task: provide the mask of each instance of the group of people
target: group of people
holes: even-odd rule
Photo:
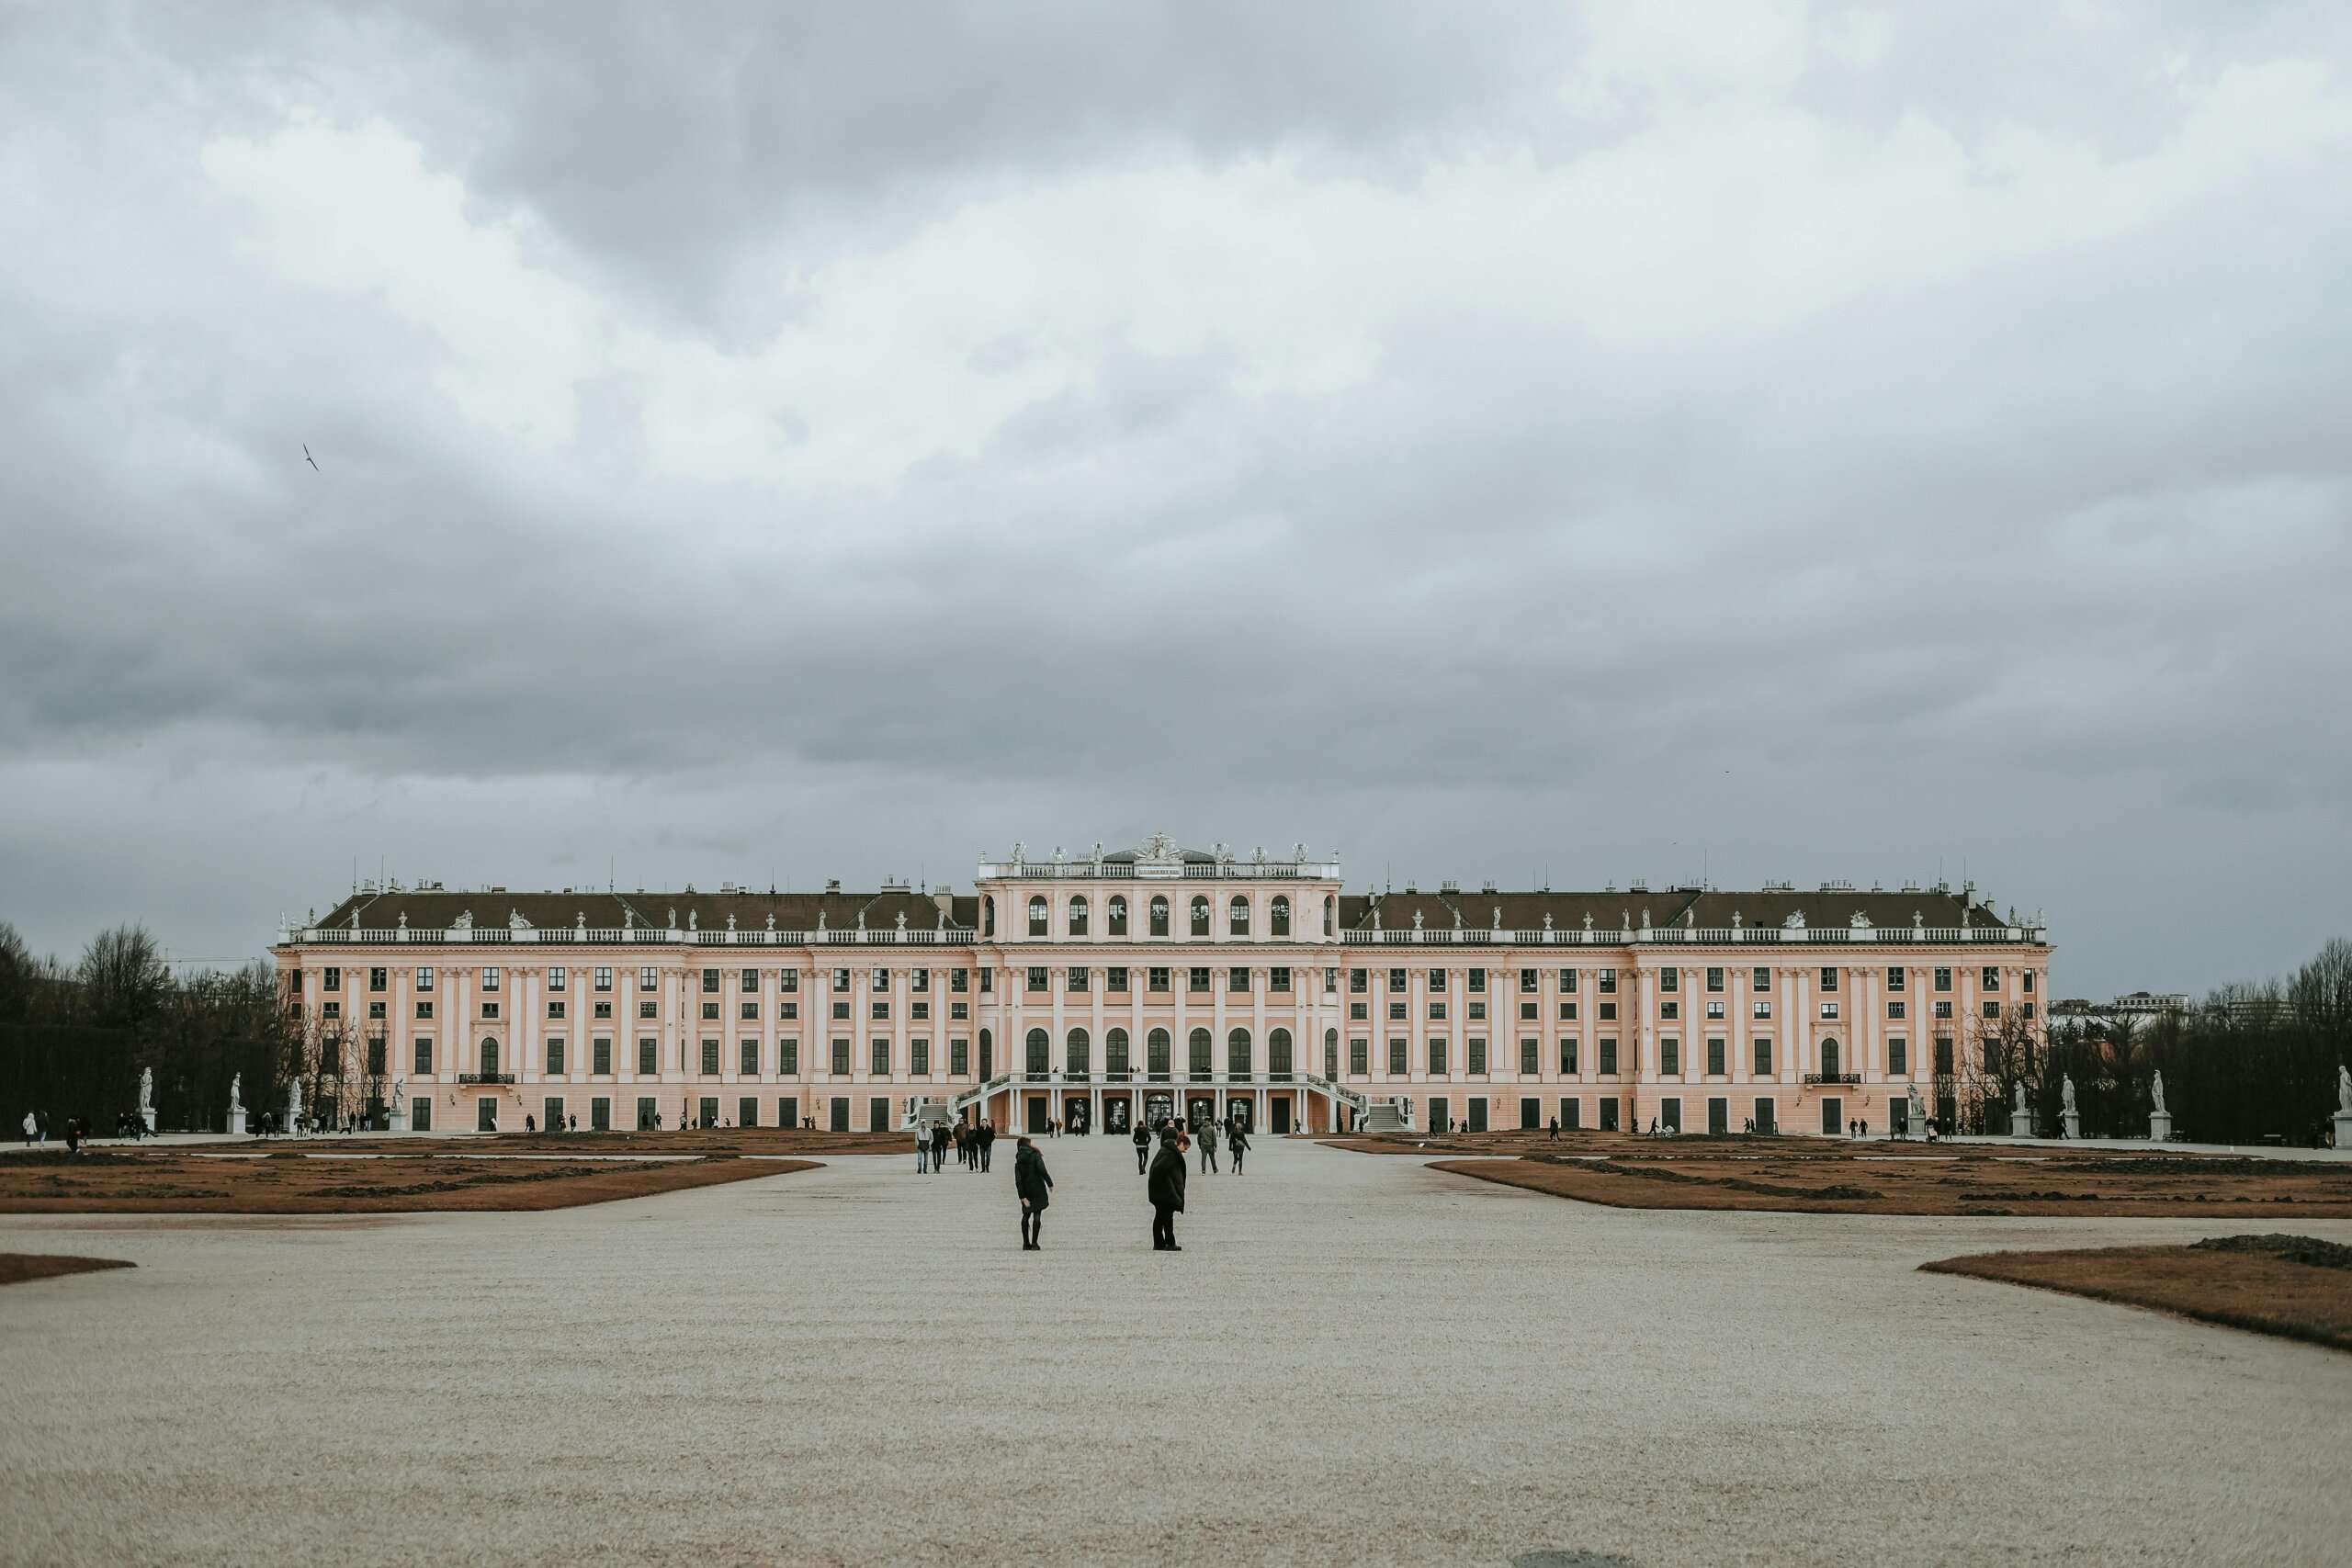
[[[969,1126],[959,1122],[918,1125],[915,1130],[916,1172],[936,1174],[944,1170],[950,1147],[968,1172],[987,1172],[990,1168],[989,1157],[996,1133],[992,1123],[984,1120]]]
[[[45,1114],[28,1110],[21,1125],[27,1145],[44,1144],[50,1134],[51,1119]],[[88,1130],[79,1118],[70,1117],[58,1123],[58,1131],[70,1154],[79,1155],[83,1142],[88,1137]],[[141,1133],[144,1133],[144,1123],[141,1122]],[[119,1124],[117,1135],[123,1135]]]
[[[1137,1124],[1132,1134],[1140,1174],[1147,1178],[1147,1198],[1152,1212],[1151,1235],[1153,1250],[1182,1250],[1174,1233],[1174,1217],[1184,1211],[1188,1180],[1187,1153],[1198,1143],[1204,1173],[1216,1170],[1216,1151],[1220,1139],[1232,1157],[1234,1173],[1238,1174],[1250,1143],[1245,1124],[1238,1117],[1220,1129],[1215,1122],[1203,1122],[1196,1140],[1182,1121],[1163,1116],[1154,1128]],[[1020,1208],[1022,1250],[1041,1250],[1043,1213],[1049,1205],[1054,1180],[1035,1143],[1028,1135],[1018,1136],[1012,1178]],[[985,1161],[986,1140],[994,1134],[985,1122],[975,1132]],[[1156,1134],[1157,1153],[1151,1153]]]

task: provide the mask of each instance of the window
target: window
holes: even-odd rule
[[[1577,1059],[1578,1055],[1577,1042],[1573,1039],[1564,1039],[1559,1043],[1559,1070],[1563,1077],[1575,1077],[1578,1071]]]
[[[2037,988],[2037,972],[2030,969],[2022,971],[2022,989],[2027,996],[2035,995]],[[429,977],[429,971],[424,972]]]
[[[706,1077],[717,1077],[719,1073],[719,1042],[716,1037],[700,1040],[700,1073]]]
[[[1772,1073],[1772,1043],[1768,1037],[1758,1037],[1753,1042],[1753,1058],[1752,1076],[1758,1078],[1770,1077]]]
[[[1165,1029],[1153,1029],[1148,1034],[1147,1040],[1147,1071],[1151,1077],[1164,1081],[1170,1076],[1170,1036]]]
[[[1668,1021],[1679,1020],[1679,1000],[1668,999],[1661,1002],[1661,1018]]]
[[[917,1037],[910,1042],[910,1070],[912,1075],[919,1077],[928,1076],[931,1072],[930,1042],[927,1037]]]
[[[1980,982],[1980,989],[1988,990],[1996,990],[2000,988],[2000,972],[1997,967],[1986,966],[1982,969]]]
[[[1431,1021],[1443,1021],[1446,1017],[1446,1003],[1442,1000],[1432,1000],[1428,1003],[1429,1017]]]
[[[1288,965],[1272,966],[1269,971],[1269,991],[1288,993],[1292,990],[1292,971]]]
[[[910,1003],[910,1017],[916,1021],[927,1021],[931,1016],[929,1002],[922,1000],[915,1000]]]
[[[481,1003],[481,1018],[487,1021],[496,1021],[500,1016],[500,1002],[493,1000],[486,1000]]]
[[[562,1037],[548,1037],[545,1044],[545,1073],[549,1076],[563,1076],[566,1071],[566,1043]]]
[[[1891,993],[1903,993],[1905,988],[1907,970],[1898,965],[1891,965],[1886,968],[1886,989]]]
[[[598,1020],[609,1020],[613,1017],[612,1003],[608,1000],[599,1000],[593,1002],[593,1016]]]
[[[1327,1028],[1324,1043],[1323,1076],[1328,1079],[1339,1078],[1339,1035],[1336,1028]]]
[[[1604,1076],[1615,1076],[1618,1072],[1618,1041],[1613,1037],[1601,1037],[1598,1043],[1599,1060],[1598,1065],[1599,1072]]]
[[[1719,999],[1707,1001],[1705,1016],[1711,1020],[1720,1020],[1726,1016],[1724,1002]]]
[[[1618,989],[1616,971],[1611,970],[1600,971],[1598,977],[1598,989],[1604,994],[1612,994]]]
[[[1952,969],[1939,966],[1933,969],[1933,988],[1939,992],[1950,992],[1952,987]]]
[[[329,992],[338,992],[341,987],[341,967],[330,965],[323,969],[322,988]]]
[[[1272,901],[1270,907],[1270,935],[1278,938],[1288,938],[1292,933],[1292,919],[1291,903],[1287,897],[1278,895]]]
[[[1191,936],[1205,938],[1210,935],[1210,904],[1206,896],[1194,896],[1190,906],[1190,919]]]
[[[705,994],[715,994],[720,990],[720,971],[715,967],[706,967],[701,971],[700,988]]]
[[[595,1038],[592,1043],[592,1074],[608,1076],[612,1074],[612,1039],[608,1036]]]
[[[703,1020],[716,1021],[719,1016],[719,1004],[715,1001],[707,1001],[701,1004],[700,1015]]]
[[[961,995],[968,993],[969,986],[969,970],[963,967],[956,967],[950,970],[949,978],[949,989],[952,994]]]
[[[799,1071],[797,1036],[780,1038],[778,1044],[777,1071],[780,1076],[797,1076]]]
[[[1128,904],[1125,897],[1114,895],[1108,901],[1106,908],[1106,928],[1109,935],[1123,937],[1128,934]]]
[[[1105,989],[1113,993],[1126,993],[1130,990],[1128,968],[1123,965],[1107,967]]]
[[[2020,1002],[2020,1014],[2023,1019],[2031,1020],[2036,1016],[2036,1003],[2030,1000]]]
[[[1987,1020],[1996,1020],[2000,1018],[2002,1004],[1998,999],[1986,998],[1982,1001],[1983,1017]]]
[[[1351,994],[1365,994],[1368,989],[1368,970],[1362,968],[1351,968],[1349,973],[1349,990]]]
[[[1228,969],[1228,994],[1247,994],[1250,988],[1250,970],[1245,966],[1233,966]]]
[[[995,908],[992,897],[984,897],[981,901],[980,918],[981,921],[981,935],[986,938],[994,936],[996,929]]]
[[[741,1002],[740,1006],[740,1021],[757,1021],[759,1015],[759,1005],[755,1002]]]
[[[752,1078],[759,1076],[760,1042],[755,1039],[746,1039],[740,1042],[739,1052],[739,1076],[745,1078]]]
[[[1889,999],[1887,1006],[1887,1016],[1890,1021],[1903,1021],[1906,1015],[1906,1002],[1900,999]]]
[[[1247,897],[1237,895],[1229,901],[1229,934],[1235,936],[1248,936],[1250,932],[1250,910]]]
[[[498,967],[493,966],[483,969],[483,990],[487,992],[497,992],[500,988],[501,971]]]
[[[1050,1038],[1044,1029],[1033,1029],[1027,1032],[1025,1039],[1026,1054],[1026,1071],[1032,1077],[1043,1077],[1050,1073]]]
[[[1758,998],[1751,1005],[1751,1018],[1757,1020],[1769,1020],[1772,1015],[1771,1002],[1768,999]]]
[[[1428,1072],[1433,1076],[1442,1076],[1448,1074],[1448,1041],[1442,1037],[1432,1037],[1426,1043]]]
[[[1188,1042],[1190,1073],[1196,1079],[1207,1079],[1213,1073],[1213,1037],[1206,1028],[1196,1028],[1191,1032]]]
[[[1070,965],[1066,972],[1067,992],[1070,994],[1085,994],[1091,991],[1091,971],[1088,965]]]
[[[1428,988],[1432,992],[1443,992],[1447,987],[1447,972],[1442,969],[1430,969],[1428,976]]]
[[[1392,993],[1402,993],[1408,988],[1407,973],[1403,968],[1390,968],[1387,973],[1387,989]]]
[[[1679,968],[1668,967],[1659,971],[1660,987],[1663,994],[1673,994],[1679,992]]]
[[[556,965],[548,970],[548,989],[553,992],[561,992],[567,990],[567,971],[565,966]]]
[[[1558,1005],[1560,1021],[1573,1022],[1577,1020],[1577,1003],[1570,1000],[1563,1000]]]
[[[1726,1043],[1724,1037],[1709,1036],[1706,1041],[1706,1075],[1719,1077],[1726,1076]]]
[[[1068,908],[1069,925],[1067,933],[1072,936],[1084,936],[1089,934],[1090,914],[1088,901],[1083,896],[1077,896],[1070,899]]]
[[[434,1043],[430,1037],[420,1036],[413,1039],[413,1074],[419,1077],[427,1077],[433,1073],[433,1052]]]
[[[1618,1017],[1618,1004],[1612,1000],[1599,1003],[1599,1019],[1603,1021],[1615,1021]]]
[[[886,1037],[870,1040],[870,1051],[871,1077],[876,1078],[888,1078],[892,1073],[892,1042]]]
[[[650,1037],[640,1037],[638,1042],[638,1060],[637,1074],[641,1077],[652,1077],[658,1073],[656,1039]]]
[[[374,992],[385,992],[388,988],[388,970],[383,967],[371,967],[369,971],[369,991]],[[559,969],[553,972],[560,976],[562,971]],[[561,989],[560,981],[554,988]]]
[[[1155,896],[1150,902],[1148,913],[1149,934],[1154,937],[1166,937],[1170,935],[1170,906],[1165,897]]]
[[[1388,1042],[1388,1072],[1392,1077],[1404,1077],[1409,1071],[1408,1061],[1408,1043],[1404,1037],[1391,1037]]]
[[[594,988],[599,992],[610,992],[613,988],[613,969],[609,966],[599,966],[594,968],[593,978]]]
[[[1752,969],[1751,976],[1751,990],[1760,992],[1769,991],[1771,987],[1770,972],[1768,968],[1759,966]]]
[[[1040,938],[1048,935],[1048,908],[1046,900],[1042,895],[1033,896],[1028,904],[1028,935],[1034,938]]]
[[[1661,1036],[1659,1042],[1660,1073],[1666,1076],[1679,1075],[1680,1071],[1679,1040],[1676,1036]]]
[[[1388,1008],[1388,1016],[1391,1021],[1399,1021],[1406,1020],[1408,1004],[1402,1000],[1390,1002]]]
[[[1888,1040],[1888,1069],[1891,1076],[1904,1077],[1908,1075],[1907,1041],[1902,1036],[1890,1036]]]
[[[1191,966],[1188,971],[1188,992],[1207,992],[1210,988],[1210,969],[1205,966]]]
[[[851,1041],[847,1038],[835,1038],[831,1042],[831,1071],[834,1076],[847,1077],[851,1072]]]
[[[1824,1021],[1838,1020],[1839,1015],[1839,1002],[1825,1000],[1819,1003],[1820,1017]]]
[[[1824,1077],[1833,1079],[1841,1076],[1841,1055],[1838,1042],[1834,1039],[1824,1039],[1820,1044],[1820,1056],[1821,1071]]]
[[[1724,989],[1724,970],[1719,966],[1709,966],[1705,972],[1705,989],[1710,993],[1722,993]]]
[[[1117,1077],[1127,1077],[1130,1072],[1130,1052],[1129,1036],[1124,1029],[1114,1028],[1108,1031],[1105,1037],[1105,1071],[1107,1075]]]
[[[1074,1028],[1069,1032],[1066,1042],[1066,1073],[1072,1076],[1084,1076],[1091,1073],[1091,1042],[1087,1031],[1081,1028]]]
[[[652,990],[658,987],[659,982],[657,969],[651,966],[640,967],[638,979],[638,988],[644,990]]]
[[[1149,969],[1148,976],[1148,988],[1154,993],[1169,993],[1171,987],[1171,972],[1168,966],[1154,966]]]
[[[1487,1039],[1482,1036],[1470,1036],[1467,1041],[1467,1064],[1469,1073],[1474,1076],[1483,1076],[1488,1072],[1488,1051]]]
[[[1349,1043],[1349,1072],[1353,1076],[1362,1077],[1369,1075],[1369,1039],[1364,1037],[1351,1037]]]
[[[953,1037],[950,1042],[949,1063],[949,1072],[952,1077],[968,1076],[969,1070],[969,1041],[967,1037]]]
[[[1951,1036],[1937,1036],[1933,1043],[1935,1072],[1938,1077],[1950,1077],[1954,1073],[1953,1041]]]
[[[1820,989],[1825,993],[1833,993],[1838,990],[1838,979],[1839,970],[1834,966],[1823,966],[1820,970]]]
[[[1954,1003],[1948,999],[1939,999],[1934,1002],[1934,1017],[1938,1020],[1951,1020],[1954,1016]]]
[[[1252,1071],[1251,1037],[1247,1030],[1236,1029],[1230,1032],[1227,1043],[1228,1049],[1227,1073],[1230,1077],[1248,1077]]]
[[[835,1000],[831,1005],[831,1017],[835,1021],[847,1021],[851,1016],[850,1009],[851,1005],[847,1000]]]
[[[420,992],[432,992],[435,987],[435,972],[432,966],[420,966],[415,971],[415,989]],[[2027,990],[2031,991],[2030,974],[2029,972]]]
[[[387,1016],[387,1004],[381,1001],[372,1001],[368,1003],[368,1019],[373,1020],[384,1020]],[[554,1004],[556,1010],[550,1016],[560,1018],[560,1004]]]
[[[1027,992],[1034,994],[1042,994],[1049,991],[1049,970],[1045,966],[1029,966],[1027,973]]]
[[[1575,995],[1578,990],[1577,971],[1565,968],[1559,971],[1558,979],[1559,989],[1563,994]]]
[[[414,1004],[414,1017],[420,1021],[430,1021],[434,1016],[434,1002],[430,999],[420,998]]]
[[[341,1018],[341,1006],[339,1001],[327,1001],[322,1004],[322,1017],[329,1020],[336,1020]],[[486,1004],[494,1010],[496,1004]],[[488,1016],[495,1016],[494,1011]]]

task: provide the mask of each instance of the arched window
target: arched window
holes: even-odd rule
[[[494,1077],[500,1073],[500,1045],[494,1038],[484,1038],[480,1044],[480,1074],[486,1078]]]
[[[1125,897],[1114,895],[1109,899],[1107,907],[1107,932],[1113,936],[1123,937],[1128,934],[1128,905]]]
[[[1171,1072],[1170,1055],[1171,1044],[1170,1033],[1164,1029],[1156,1028],[1149,1032],[1147,1041],[1147,1071],[1153,1079],[1167,1081]]]
[[[1081,1028],[1073,1028],[1067,1036],[1066,1072],[1076,1077],[1091,1073],[1091,1043],[1087,1031]]]
[[[1195,1080],[1206,1080],[1213,1074],[1213,1037],[1206,1028],[1196,1028],[1191,1032],[1189,1038],[1190,1073]]]
[[[1340,1077],[1339,1060],[1339,1036],[1336,1029],[1327,1029],[1324,1043],[1324,1056],[1323,1076],[1328,1079],[1335,1081]]]
[[[993,937],[996,931],[995,910],[992,896],[983,897],[981,906],[982,937]]]
[[[1149,936],[1163,938],[1170,936],[1170,909],[1167,897],[1156,895],[1152,899],[1149,908]]]
[[[1032,937],[1043,937],[1048,935],[1048,907],[1046,898],[1042,895],[1031,897],[1028,907],[1028,934]]]
[[[1027,1074],[1033,1077],[1043,1077],[1050,1073],[1049,1053],[1050,1043],[1048,1033],[1044,1029],[1034,1029],[1026,1035]]]
[[[1210,933],[1210,903],[1205,896],[1195,896],[1191,902],[1191,935],[1197,937],[1207,937]]]
[[[1327,939],[1336,936],[1336,897],[1327,896],[1324,901],[1323,928],[1323,934]]]
[[[1274,937],[1288,937],[1292,934],[1291,917],[1291,904],[1287,897],[1278,895],[1272,901],[1270,912],[1270,934]]]
[[[986,1082],[994,1076],[992,1032],[984,1027],[979,1032],[979,1077],[982,1082]]]
[[[1082,936],[1089,934],[1089,908],[1087,899],[1081,896],[1071,897],[1069,908],[1069,935]]]
[[[1105,1039],[1105,1074],[1115,1078],[1127,1077],[1130,1072],[1129,1049],[1129,1038],[1125,1030],[1114,1028],[1107,1032]]]
[[[1230,1032],[1228,1038],[1228,1075],[1235,1077],[1247,1077],[1252,1070],[1250,1036],[1247,1030],[1236,1029]]]
[[[1237,895],[1231,899],[1229,907],[1229,934],[1236,936],[1248,936],[1250,931],[1250,915],[1249,903],[1246,897]]]
[[[1286,1080],[1292,1077],[1294,1071],[1293,1041],[1290,1032],[1283,1029],[1276,1029],[1270,1032],[1268,1043],[1268,1073],[1275,1078]]]
[[[1838,1042],[1834,1039],[1826,1039],[1820,1043],[1821,1072],[1824,1077],[1833,1078],[1840,1074],[1840,1053]]]

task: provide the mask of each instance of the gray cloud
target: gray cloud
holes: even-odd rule
[[[1907,879],[1967,874],[2059,922],[2062,987],[2191,987],[2288,965],[2334,930],[2346,849],[2343,584],[2352,568],[2347,204],[2334,190],[2352,131],[2346,24],[2325,6],[2161,9],[2118,18],[1829,8],[1689,12],[1305,7],[703,9],[685,21],[500,7],[92,8],[12,17],[0,55],[0,913],[63,949],[105,919],[148,917],[185,953],[243,952],[361,870],[517,884],[968,874],[980,846],[1179,836],[1338,845],[1356,877]]]

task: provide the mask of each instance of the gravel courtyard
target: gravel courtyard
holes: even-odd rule
[[[1182,1254],[1153,1255],[1130,1145],[1097,1138],[1044,1144],[1057,1185],[1041,1254],[1018,1252],[1007,1140],[990,1175],[914,1176],[910,1157],[848,1157],[816,1171],[567,1212],[351,1218],[0,1218],[0,1249],[104,1254],[139,1266],[0,1292],[0,1560],[9,1563],[1007,1562],[1534,1563],[1578,1551],[1636,1563],[1896,1561],[2324,1562],[2352,1554],[2341,1435],[2352,1429],[2352,1357],[2072,1298],[1913,1271],[1921,1260],[2003,1246],[2180,1240],[2231,1228],[2185,1220],[2061,1222],[1634,1212],[1596,1208],[1381,1158],[1267,1138],[1243,1177],[1194,1175]],[[2344,1221],[2302,1227],[2352,1242]]]

